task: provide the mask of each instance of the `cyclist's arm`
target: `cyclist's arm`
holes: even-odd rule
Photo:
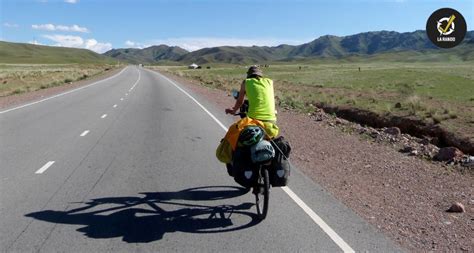
[[[239,93],[239,97],[238,97],[234,107],[233,108],[234,111],[236,112],[242,105],[244,101],[246,89],[245,91],[245,80],[244,80],[241,85],[240,91]]]

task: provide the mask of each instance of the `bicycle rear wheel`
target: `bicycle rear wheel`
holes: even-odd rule
[[[261,168],[257,186],[255,187],[254,188],[254,193],[256,197],[256,205],[258,218],[262,220],[266,218],[268,212],[269,198],[270,187],[268,170],[265,168]]]

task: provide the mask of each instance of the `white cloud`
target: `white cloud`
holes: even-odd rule
[[[74,4],[78,2],[78,0],[64,0],[64,2],[72,4]]]
[[[81,27],[77,25],[68,26],[62,25],[46,24],[42,24],[38,25],[33,23],[32,28],[38,30],[57,31],[76,32],[89,33],[89,29],[85,28],[86,27]]]
[[[56,42],[54,46],[66,47],[83,48],[88,49],[94,51],[98,53],[103,53],[111,49],[112,49],[112,44],[107,42],[105,43],[99,42],[94,39],[90,39],[84,40],[81,36],[66,35],[62,35],[56,34],[54,35],[43,35],[43,37]]]
[[[152,45],[131,41],[132,40],[127,40],[127,42],[126,40],[124,44],[126,47],[133,48],[137,48],[142,49],[150,46]]]
[[[8,28],[18,28],[19,26],[20,25],[6,22],[2,24],[4,25],[3,26],[7,27]]]
[[[294,45],[304,43],[305,41],[292,40],[286,39],[262,38],[251,39],[229,38],[203,37],[184,37],[180,38],[173,38],[153,40],[151,44],[165,44],[171,46],[178,46],[183,48],[189,51],[193,51],[205,48],[223,46],[277,46],[283,44],[290,44]]]
[[[85,43],[85,48],[99,53],[103,53],[112,49],[112,44],[110,43],[101,43],[94,39],[88,39]]]
[[[45,45],[41,43],[36,40],[32,40],[34,41],[28,41],[29,44],[40,45]]]
[[[53,41],[57,43],[53,45],[55,46],[68,47],[83,47],[84,43],[84,41],[81,37],[77,36],[67,35],[43,35],[43,37]]]
[[[52,24],[45,24],[39,25],[33,24],[32,27],[33,29],[40,30],[44,30],[53,31],[55,30],[55,26]]]
[[[124,43],[124,44],[129,47],[133,47],[137,44],[135,42],[128,40]]]

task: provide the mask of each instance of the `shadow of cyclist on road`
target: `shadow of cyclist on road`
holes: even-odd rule
[[[248,211],[254,203],[245,203],[238,205],[226,205],[212,206],[190,203],[196,201],[211,201],[237,197],[244,194],[249,190],[240,187],[226,186],[212,186],[188,189],[176,192],[141,193],[145,197],[115,197],[94,199],[85,203],[85,206],[70,210],[60,211],[46,210],[25,215],[40,220],[55,223],[66,224],[85,225],[77,230],[92,238],[106,238],[123,237],[123,241],[131,243],[149,242],[162,239],[165,233],[176,232],[176,231],[192,233],[220,233],[244,229],[258,224],[259,220],[254,213]],[[246,216],[247,221],[242,224],[233,224],[232,215]],[[164,206],[174,211],[165,211]]]

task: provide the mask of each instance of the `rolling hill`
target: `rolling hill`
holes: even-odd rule
[[[287,61],[317,58],[332,58],[337,59],[351,57],[365,57],[370,58],[376,55],[381,54],[386,56],[392,53],[412,52],[408,55],[415,55],[410,59],[415,60],[417,56],[421,60],[430,59],[430,55],[436,55],[440,57],[450,56],[462,60],[471,60],[474,49],[474,31],[468,32],[462,44],[455,48],[446,50],[435,47],[428,39],[425,31],[419,31],[402,33],[391,31],[382,31],[361,33],[342,37],[338,36],[326,35],[307,43],[295,46],[287,45],[281,45],[274,47],[261,46],[241,47],[225,46],[201,49],[193,52],[188,52],[178,47],[170,47],[163,45],[142,49],[115,49],[105,53],[106,55],[133,63],[158,63],[165,60],[177,61],[188,64],[194,62],[199,64],[216,63],[246,64],[279,61]],[[154,50],[161,53],[153,54]],[[175,53],[162,53],[175,51]]]
[[[123,49],[113,49],[108,51],[103,54],[117,59],[124,60],[131,63],[152,63],[163,60],[175,61],[179,60],[183,56],[189,52],[179,47],[171,47],[164,45],[157,46],[153,46],[142,49],[131,48]]]
[[[86,49],[58,47],[36,45],[23,43],[16,43],[0,41],[0,63],[47,64],[79,63],[114,63],[118,60],[94,52]]]

